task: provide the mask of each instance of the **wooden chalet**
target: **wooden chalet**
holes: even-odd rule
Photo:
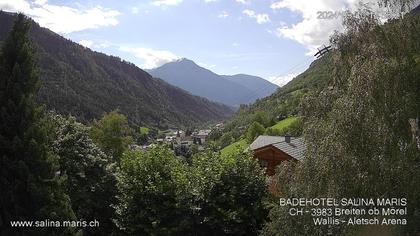
[[[265,167],[267,175],[271,176],[275,174],[275,169],[281,162],[286,161],[297,161],[301,160],[306,149],[303,138],[299,138],[288,136],[270,136],[260,135],[250,146],[250,150],[252,150],[254,154],[254,157],[259,159],[261,166]]]

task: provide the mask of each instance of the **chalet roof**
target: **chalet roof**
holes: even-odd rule
[[[250,149],[253,150],[268,146],[272,146],[282,151],[292,157],[298,160],[300,160],[303,158],[305,150],[306,150],[306,146],[304,142],[304,139],[302,138],[291,137],[290,143],[287,143],[284,136],[267,136],[261,135],[250,145]]]
[[[285,137],[283,136],[269,136],[261,135],[251,143],[250,148],[252,150],[253,150],[276,143],[285,141]]]
[[[303,159],[305,150],[306,150],[306,146],[303,138],[293,138],[292,136],[290,143],[285,142],[281,142],[273,144],[272,143],[273,147],[274,147],[284,152],[290,156],[298,160],[299,160]]]

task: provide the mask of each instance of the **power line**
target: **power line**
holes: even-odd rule
[[[312,58],[308,58],[308,59],[303,60],[283,73],[285,75],[289,74],[293,72],[294,72],[298,71],[296,70],[304,66],[306,66],[307,63],[312,60]],[[269,86],[267,85],[262,87],[261,87],[253,91],[253,94],[251,94],[246,97],[245,96],[243,101],[247,101],[256,100],[258,97],[258,93],[267,89],[268,89]],[[274,84],[283,78],[279,77],[271,81],[270,82]],[[249,105],[249,102],[248,103]]]

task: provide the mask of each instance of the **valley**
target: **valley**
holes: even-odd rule
[[[340,23],[334,19],[319,25],[319,21],[308,22],[306,12],[316,5],[295,6],[296,2],[277,0],[269,4],[255,1],[149,1],[134,5],[118,3],[118,11],[103,7],[83,8],[82,4],[60,5],[56,1],[22,1],[20,5],[0,2],[0,216],[0,235],[134,235],[261,236],[284,235],[419,235],[420,189],[420,20],[419,7],[404,11],[405,1],[380,1],[399,15],[385,20],[364,5],[357,6],[347,2],[355,11],[342,16],[342,31],[330,31],[329,44],[316,49],[315,45],[305,45],[305,55],[300,44],[319,42],[310,40],[313,34],[291,34],[309,23],[320,28]],[[280,76],[273,76],[290,61],[310,56],[315,49],[314,60],[302,73],[294,74],[292,68]],[[328,199],[334,202],[339,199],[343,208],[325,209],[283,203],[305,200],[309,202]],[[285,13],[289,21],[298,12],[303,14],[302,23],[279,22]],[[74,17],[71,22],[63,20],[56,12]],[[58,227],[61,222],[83,222]],[[194,61],[178,55],[185,54],[194,56]],[[330,213],[340,217],[318,218]],[[47,223],[32,228],[32,222]],[[369,214],[372,218],[353,217]],[[316,32],[317,37],[325,36],[323,32]],[[210,64],[198,63],[205,58]],[[391,208],[378,210],[379,205]],[[253,72],[267,77],[252,76]],[[280,80],[289,82],[278,86]]]

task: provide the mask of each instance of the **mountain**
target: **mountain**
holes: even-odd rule
[[[234,82],[243,86],[251,90],[256,94],[258,98],[262,98],[270,95],[274,92],[279,88],[278,86],[260,77],[250,75],[242,74],[238,74],[236,75],[223,75],[224,78],[230,81]]]
[[[274,124],[279,116],[284,117],[297,116],[301,101],[311,93],[315,93],[327,87],[332,82],[332,73],[330,65],[332,62],[332,55],[326,54],[325,56],[312,62],[308,69],[301,74],[297,76],[291,81],[284,86],[280,88],[270,96],[260,99],[253,104],[241,106],[233,116],[227,120],[225,127],[224,133],[231,133],[235,140],[239,139],[245,130],[253,121],[257,121],[268,127]]]
[[[181,59],[176,61],[170,62],[159,67],[148,71],[153,76],[164,80],[171,84],[186,90],[195,95],[201,96],[227,105],[237,107],[241,104],[249,104],[257,99],[267,95],[268,94],[259,92],[260,87],[248,87],[247,85],[239,83],[243,76],[230,78],[219,75],[209,70],[199,66],[191,60],[185,59]],[[247,78],[245,80],[249,81],[251,79]]]
[[[205,122],[223,119],[232,113],[231,109],[224,105],[211,102],[206,99],[192,95],[159,79],[154,78],[131,63],[124,61],[119,58],[92,51],[65,38],[33,22],[29,34],[37,50],[38,62],[40,70],[41,84],[38,99],[41,103],[45,103],[48,109],[53,109],[62,114],[71,114],[75,116],[81,121],[86,122],[99,117],[105,112],[118,109],[127,116],[131,124],[153,126],[187,126]],[[0,41],[4,40],[13,24],[16,15],[0,11]]]

